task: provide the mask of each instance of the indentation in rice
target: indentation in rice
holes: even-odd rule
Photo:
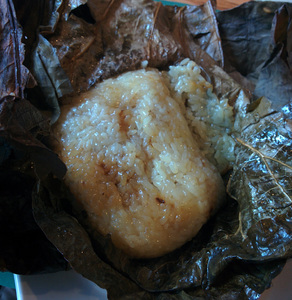
[[[194,138],[189,126],[203,126],[201,121],[206,117],[202,113],[195,119],[189,116],[191,109],[183,108],[182,101],[187,97],[190,104],[197,107],[196,101],[188,93],[206,94],[211,85],[202,80],[196,81],[200,71],[184,62],[177,70],[173,69],[167,74],[152,70],[141,70],[124,74],[115,79],[109,79],[79,97],[73,98],[71,104],[62,108],[62,115],[54,130],[56,137],[60,141],[56,149],[60,156],[67,166],[68,170],[65,180],[72,192],[88,213],[91,224],[103,234],[110,234],[115,245],[135,257],[153,257],[161,255],[179,247],[194,236],[209,217],[211,212],[218,206],[224,193],[224,186],[219,173],[201,153],[200,147]],[[204,139],[200,136],[205,144],[212,143]],[[188,73],[183,81],[186,69]],[[178,94],[187,96],[179,98]]]

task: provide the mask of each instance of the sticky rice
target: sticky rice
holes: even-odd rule
[[[225,188],[220,173],[221,169],[226,167],[226,155],[218,142],[225,134],[232,122],[232,109],[231,115],[226,103],[219,103],[217,98],[212,93],[212,87],[200,74],[200,69],[193,61],[186,60],[177,66],[172,66],[168,72],[160,72],[155,69],[143,69],[123,74],[116,78],[106,80],[86,92],[71,99],[69,104],[62,107],[62,114],[54,129],[54,134],[58,142],[55,149],[68,168],[65,181],[77,201],[87,213],[89,223],[103,235],[110,234],[114,244],[131,256],[141,258],[157,257],[176,249],[194,237],[222,202]],[[212,129],[215,118],[224,130]],[[210,116],[212,112],[217,116]]]

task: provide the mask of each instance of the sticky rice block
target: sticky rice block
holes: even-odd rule
[[[78,202],[86,212],[91,225],[104,235],[110,234],[113,243],[132,257],[145,258],[161,256],[181,246],[195,236],[224,198],[224,186],[219,172],[202,154],[194,138],[176,95],[171,87],[169,76],[154,69],[143,69],[123,74],[116,78],[107,80],[88,91],[71,99],[70,104],[63,106],[61,116],[53,131],[58,142],[55,149],[68,168],[65,181]],[[206,91],[209,87],[208,83],[203,83],[202,89]]]

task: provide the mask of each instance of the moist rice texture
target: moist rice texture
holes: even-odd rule
[[[231,135],[234,130],[235,117],[234,116],[234,108],[228,104],[228,98],[224,98],[218,99],[216,95],[212,92],[212,85],[203,78],[199,67],[196,63],[188,59],[186,59],[176,66],[171,66],[168,75],[173,96],[179,104],[197,143],[202,153],[208,160],[212,162],[222,174],[231,169],[235,160],[235,142]]]
[[[160,72],[155,69],[144,69],[123,74],[116,78],[106,80],[84,93],[71,99],[70,104],[63,106],[61,116],[53,131],[57,141],[56,150],[68,169],[65,180],[76,200],[87,213],[90,224],[104,235],[110,234],[114,244],[131,256],[139,258],[157,257],[176,249],[194,237],[221,203],[224,196],[224,186],[220,173],[221,150],[214,147],[216,133],[221,139],[228,130],[232,118],[225,103],[219,103],[217,98],[212,94],[211,85],[201,76],[198,66],[188,59],[176,66],[171,67],[169,72]],[[217,109],[228,115],[225,119],[220,115],[220,134],[207,129],[212,127],[214,120],[210,114]],[[220,162],[214,158],[216,153]],[[223,109],[213,108],[218,105]],[[222,119],[225,125],[221,127]]]

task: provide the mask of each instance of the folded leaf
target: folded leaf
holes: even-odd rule
[[[291,84],[292,80],[292,66],[291,62],[292,50],[292,36],[291,32],[292,10],[292,6],[283,6],[276,12],[273,24],[273,30],[274,40],[271,44],[272,49],[273,49],[271,54],[260,71],[255,89],[255,96],[266,96],[272,103],[274,109],[279,110],[287,104],[291,103],[292,95],[292,88]]]
[[[123,72],[140,68],[144,66],[164,68],[183,58],[192,56],[198,60],[202,59],[201,54],[201,46],[218,64],[222,64],[223,56],[214,12],[210,3],[206,3],[203,7],[183,7],[163,6],[160,2],[123,0],[125,1],[87,1],[91,14],[91,18],[79,18],[74,10],[67,21],[64,17],[59,23],[55,34],[49,38],[49,42],[55,47],[62,66],[69,77],[75,91],[86,90],[95,83],[112,76],[118,75]],[[131,6],[131,14],[127,12]],[[93,17],[95,23],[91,22]]]
[[[71,93],[72,91],[71,85],[69,80],[63,69],[61,67],[55,50],[47,40],[41,35],[39,35],[39,40],[36,48],[33,53],[32,60],[32,71],[41,90],[44,96],[44,101],[46,105],[52,112],[51,123],[54,123],[58,118],[60,114],[60,109],[58,99],[67,94]]]

